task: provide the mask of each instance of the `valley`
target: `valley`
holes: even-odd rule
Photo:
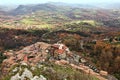
[[[71,52],[73,58],[75,54],[76,55],[82,56],[82,58],[86,60],[88,63],[82,63],[83,67],[92,69],[94,68],[88,65],[92,65],[100,71],[96,71],[99,75],[102,70],[108,73],[108,75],[102,76],[105,80],[119,80],[120,78],[120,24],[120,9],[113,8],[109,9],[103,8],[91,8],[89,5],[90,9],[86,6],[80,7],[80,5],[76,5],[76,6],[64,4],[63,5],[55,3],[44,3],[46,4],[26,5],[20,5],[16,8],[9,11],[4,11],[0,9],[0,64],[1,62],[0,69],[0,75],[2,75],[0,79],[7,80],[12,76],[11,72],[8,77],[7,75],[4,79],[3,76],[7,74],[3,70],[6,62],[10,60],[14,62],[9,65],[13,65],[14,66],[9,66],[10,72],[12,67],[17,65],[19,69],[21,65],[21,63],[25,61],[20,56],[20,61],[15,58],[19,54],[16,53],[23,49],[23,52],[19,53],[20,54],[25,57],[24,54],[25,56],[24,48],[28,50],[28,52],[30,51],[28,46],[36,44],[39,42],[51,45],[53,45],[57,43],[61,43],[67,46]],[[67,73],[64,77],[68,79],[69,80],[74,80],[75,77],[77,79],[75,80],[80,80],[80,77],[76,74],[83,75],[82,79],[85,80],[104,80],[102,79],[101,79],[101,74],[98,78],[94,75],[91,76],[85,75],[84,71],[82,68],[83,73],[79,72],[76,71],[78,70],[71,70],[71,68],[69,64],[63,66],[63,65],[58,66],[58,64],[54,64],[53,62],[61,61],[62,59],[57,59],[52,57],[54,61],[51,61],[51,56],[50,59],[47,61],[40,63],[40,65],[45,66],[38,69],[37,66],[35,69],[41,70],[42,69],[43,71],[34,73],[34,69],[32,73],[37,74],[38,77],[41,73],[48,79],[48,80],[54,78],[54,80],[63,80],[58,77],[62,74],[66,74],[62,72],[59,72],[59,68],[63,70],[66,66],[68,70],[70,70],[71,74]],[[41,61],[40,59],[45,57],[47,56],[41,57],[40,54],[43,54],[39,51],[35,52],[33,47],[33,53],[28,53],[25,54],[31,55],[29,54],[33,54],[32,55],[36,54],[35,58],[31,58],[32,62],[30,63],[29,60],[27,66],[23,65],[23,69],[27,68],[32,71],[32,70],[28,68],[28,66],[32,67],[34,64],[34,66]],[[55,79],[55,76],[52,77],[50,74],[48,74],[46,70],[43,70],[43,69],[46,65],[47,69],[49,66],[53,66],[51,74],[58,74],[59,75],[55,75],[60,79]],[[12,53],[12,58],[8,55],[4,55],[5,52]],[[44,46],[41,46],[44,51],[48,48],[44,50]],[[52,72],[54,70],[56,70],[55,73]],[[71,73],[75,71],[75,74]],[[20,71],[19,70],[17,69],[19,73]],[[42,52],[44,53],[46,54],[46,52]],[[73,75],[75,75],[74,79]],[[81,64],[81,62],[78,63]],[[80,65],[79,68],[81,68]],[[86,73],[89,74],[89,72]],[[28,48],[25,47],[27,46]],[[68,58],[70,57],[65,57]],[[36,62],[34,61],[37,60]],[[18,60],[18,65],[17,63]]]

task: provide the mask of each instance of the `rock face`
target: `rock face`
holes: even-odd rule
[[[40,75],[40,79],[38,80],[48,80],[42,75]]]
[[[40,75],[40,76],[36,76],[37,75],[33,76],[34,74],[31,72],[34,71],[34,70],[31,71],[27,68],[28,66],[26,66],[26,68],[23,69],[21,69],[22,64],[20,64],[21,66],[20,67],[18,67],[12,70],[12,73],[15,74],[14,76],[11,76],[10,80],[28,80],[29,79],[29,80],[48,80],[43,75]],[[16,70],[17,71],[17,73],[16,72],[13,72],[13,70]],[[36,69],[36,67],[34,67]],[[21,72],[23,70],[23,72]],[[24,66],[25,66],[25,65]],[[32,68],[32,67],[31,67]]]
[[[17,73],[14,77],[13,75],[10,80],[20,80],[20,76],[19,75],[21,74]]]
[[[32,79],[33,77],[33,75],[31,71],[30,71],[26,68],[25,67],[24,71],[21,76],[21,80],[24,80],[26,78]]]

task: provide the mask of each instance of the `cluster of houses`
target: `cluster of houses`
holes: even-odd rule
[[[54,44],[49,44],[42,42],[38,42],[34,44],[26,47],[21,50],[16,52],[11,50],[9,51],[4,52],[4,55],[8,58],[4,60],[2,64],[2,69],[3,73],[6,73],[9,69],[10,67],[16,64],[21,63],[26,63],[32,66],[35,66],[37,63],[42,62],[46,60],[48,59],[46,58],[50,58],[52,57],[54,59],[64,59],[66,58],[66,54],[70,54],[69,48],[68,48],[63,44],[58,44],[60,43]]]
[[[16,52],[11,50],[12,51],[7,51],[3,54],[7,56],[7,59],[4,60],[1,67],[2,69],[2,73],[5,74],[8,72],[11,66],[21,63],[24,64],[24,63],[29,65],[34,66],[38,63],[40,63],[48,60],[51,61],[58,62],[62,60],[62,64],[66,63],[69,64],[73,64],[79,66],[81,64],[88,67],[88,68],[92,69],[95,73],[99,73],[100,71],[95,67],[85,60],[87,59],[85,59],[82,57],[76,54],[71,52],[68,47],[61,43],[49,44],[42,42],[38,42],[34,44],[26,47],[21,50]],[[107,71],[106,74],[107,76]]]

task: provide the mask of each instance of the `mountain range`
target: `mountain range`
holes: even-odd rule
[[[33,23],[33,21],[31,22],[31,20],[32,19],[36,20],[42,20],[43,22],[47,22],[48,25],[49,23],[53,25],[52,23],[56,23],[56,22],[61,24],[61,22],[63,23],[76,20],[93,20],[99,22],[101,25],[101,23],[105,25],[114,27],[119,26],[120,18],[119,19],[120,14],[119,7],[120,9],[119,3],[107,4],[101,4],[103,3],[97,4],[72,4],[68,3],[54,2],[51,2],[47,3],[35,4],[21,5],[17,6],[19,7],[14,6],[14,8],[9,6],[9,10],[5,9],[5,7],[1,6],[0,9],[0,15],[1,13],[4,17],[4,14],[7,14],[7,16],[14,16],[12,17],[18,16],[18,15],[22,17],[27,16],[29,16],[30,19],[22,20],[19,21],[22,22],[29,24],[28,23]],[[114,22],[114,24],[112,23],[110,22]],[[37,22],[40,23],[39,21]],[[10,9],[11,8],[11,11]],[[32,17],[33,16],[35,17]]]
[[[36,4],[23,5],[19,5],[19,6],[15,8],[15,5],[14,8],[12,6],[11,9],[6,7],[6,9],[2,7],[0,8],[3,12],[5,9],[5,11],[9,10],[8,13],[14,15],[21,15],[30,13],[35,12],[41,10],[48,11],[52,11],[50,12],[57,11],[55,12],[60,11],[70,11],[76,9],[93,9],[100,10],[98,9],[103,10],[116,10],[120,9],[120,3],[115,3],[111,4],[107,3],[109,4],[101,4],[103,3],[96,4],[92,3],[94,4],[75,4],[65,3],[53,2],[49,2],[51,3]]]
[[[75,3],[77,4],[73,3],[69,3],[57,2],[49,2],[47,3],[35,4],[21,5],[5,5],[7,6],[3,5],[0,5],[0,9],[5,10],[3,11],[8,11],[12,10],[16,9],[14,10],[19,9],[25,7],[30,8],[31,7],[35,7],[36,5],[37,8],[41,6],[46,5],[46,7],[50,7],[53,6],[53,7],[57,6],[58,7],[62,6],[67,7],[80,8],[96,8],[109,9],[120,9],[120,3],[111,3],[113,4],[109,3],[90,3],[84,4],[86,3],[82,4],[78,3],[79,4]],[[49,5],[50,5],[52,6],[48,6]],[[36,9],[35,10],[36,12]]]

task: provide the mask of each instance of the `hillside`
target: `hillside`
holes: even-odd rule
[[[30,5],[21,5],[19,6],[15,9],[11,11],[5,13],[8,15],[2,15],[6,17],[11,17],[10,19],[4,20],[5,19],[3,16],[1,23],[2,24],[1,26],[16,28],[28,28],[26,29],[33,28],[39,28],[43,26],[44,28],[44,26],[48,28],[61,26],[69,22],[77,21],[76,22],[84,20],[92,20],[98,23],[99,25],[96,26],[100,26],[115,27],[119,27],[119,18],[120,14],[119,10],[115,9],[106,9],[96,8],[98,9],[92,8],[80,8],[79,6],[77,7],[73,7],[69,5],[67,5],[65,6],[53,3],[44,3],[46,4]],[[111,21],[114,21],[114,23],[111,23]]]
[[[1,64],[2,73],[4,76],[7,72],[11,72],[2,80],[7,79],[15,80],[19,79],[20,76],[21,80],[27,78],[31,80],[35,78],[36,76],[43,75],[47,77],[46,80],[52,79],[59,80],[66,79],[64,78],[71,80],[75,79],[90,80],[94,80],[92,79],[99,80],[108,80],[101,76],[108,76],[107,72],[103,71],[101,71],[99,72],[95,67],[95,69],[87,67],[87,66],[88,65],[84,66],[85,63],[89,63],[82,59],[84,59],[84,58],[68,50],[70,49],[65,46],[65,45],[60,43],[50,44],[45,43],[41,42],[38,42],[34,44],[26,47],[19,51],[13,52],[15,51],[7,52],[6,52],[3,54],[7,56],[7,59],[3,61],[2,66]],[[59,52],[61,49],[59,49],[60,47],[64,47],[67,49],[62,49],[63,50],[61,54],[59,54]],[[51,51],[54,49],[55,52],[51,53]],[[56,50],[56,46],[58,46],[58,50],[57,48]],[[21,76],[18,74],[22,74]],[[16,56],[13,55],[17,54],[16,55]],[[48,70],[49,72],[49,73],[47,72]],[[53,75],[55,76],[50,76]],[[66,57],[65,55],[66,53]],[[34,78],[33,76],[34,74]],[[80,75],[82,76],[79,76]],[[41,79],[41,76],[40,77]],[[93,77],[94,76],[96,77]]]
[[[19,5],[17,8],[10,12],[10,14],[15,15],[19,15],[26,14],[34,12],[41,10],[48,11],[48,12],[51,11],[56,11],[60,10],[60,7],[57,7],[57,6],[46,3],[45,4],[31,5]]]
[[[118,71],[119,66],[115,66],[119,64],[119,54],[115,55],[116,52],[119,53],[119,33],[117,32],[113,34],[111,32],[107,33],[106,34],[105,32],[103,36],[102,34],[104,33],[98,33],[97,32],[90,34],[91,33],[80,32],[62,31],[58,31],[52,32],[36,30],[36,31],[33,30],[29,31],[23,30],[5,29],[1,29],[1,37],[0,35],[1,43],[1,60],[2,58],[1,62],[3,62],[2,65],[4,67],[1,67],[3,72],[6,65],[5,66],[4,61],[6,64],[6,61],[8,61],[7,65],[9,62],[10,64],[9,67],[10,70],[10,65],[12,66],[13,65],[17,63],[15,59],[15,63],[14,60],[14,58],[12,56],[16,57],[13,55],[11,55],[11,53],[11,52],[17,54],[19,58],[15,58],[20,60],[21,63],[23,60],[23,58],[19,56],[23,55],[23,57],[26,53],[30,53],[29,56],[33,55],[37,51],[34,51],[35,48],[35,50],[40,46],[36,46],[34,49],[35,45],[39,45],[39,43],[38,43],[34,44],[33,43],[40,41],[43,41],[48,43],[44,43],[44,46],[39,47],[43,49],[45,46],[45,44],[51,43],[53,43],[53,44],[62,40],[62,43],[66,44],[69,48],[74,53],[81,56],[87,60],[89,62],[85,64],[85,65],[90,67],[92,69],[94,68],[92,67],[89,66],[89,64],[96,66],[94,67],[95,69],[97,65],[98,69],[99,70],[103,69],[104,70],[108,70],[110,74],[112,69],[115,69],[113,68],[116,67],[115,73],[119,73],[119,69]],[[35,65],[36,63],[36,59],[38,63],[39,62],[41,58],[39,58],[38,60],[36,55],[30,63],[29,61],[30,65]],[[113,60],[112,61],[114,65],[111,65],[112,66],[114,66],[111,68],[110,69],[110,65],[108,66],[99,66],[104,64],[111,64],[109,61]],[[111,53],[116,56],[108,56],[109,60],[107,60],[106,61],[106,57],[113,51],[115,52]],[[101,54],[105,55],[104,56],[100,55],[102,56],[97,55],[96,53]],[[107,36],[105,35],[110,36],[107,40],[105,37]],[[99,39],[99,40],[95,42],[95,38]],[[12,60],[13,63],[10,63],[9,61],[10,60]],[[5,35],[9,36],[5,38],[4,37]],[[98,49],[96,48],[100,48],[99,51],[95,49]],[[6,54],[3,55],[3,54],[4,50]],[[104,63],[100,60],[104,60],[105,61]],[[6,72],[7,71],[1,73],[7,74],[6,73]],[[110,77],[114,78],[115,77],[109,76],[108,77],[112,78]],[[102,46],[106,47],[105,48],[104,50]],[[75,56],[75,62],[77,58]],[[118,63],[114,63],[114,59],[116,62]],[[96,64],[97,61],[100,64]],[[106,56],[104,53],[105,50],[106,54]],[[11,58],[8,57],[10,54]],[[24,49],[24,46],[28,46],[26,47]],[[101,53],[102,49],[104,51]],[[4,60],[7,56],[7,59]],[[50,44],[47,46],[52,45]],[[106,51],[109,50],[110,52]],[[111,37],[112,35],[112,38],[109,38]],[[29,46],[31,44],[33,45]],[[113,39],[115,38],[116,40]],[[102,40],[104,41],[99,41]],[[42,44],[41,42],[40,43],[40,44]],[[113,49],[116,48],[115,50]],[[35,59],[35,64],[34,62]],[[7,69],[6,69],[5,70],[9,70]],[[84,70],[83,68],[82,71]],[[118,43],[117,41],[118,39]],[[9,42],[9,46],[8,44]],[[93,51],[95,50],[95,52]],[[44,57],[46,57],[45,55]],[[97,57],[99,56],[99,58]],[[8,68],[8,66],[6,67]],[[93,76],[95,76],[94,74]],[[11,33],[13,34],[10,34]],[[11,51],[8,51],[9,50]],[[14,50],[16,51],[13,51]],[[38,52],[39,54],[39,51]],[[76,65],[76,62],[75,63]],[[95,71],[96,73],[96,70]],[[113,74],[113,71],[112,72]],[[10,74],[11,76],[11,73]]]
[[[5,8],[0,7],[0,80],[19,80],[17,79],[23,80],[23,78],[26,80],[53,80],[91,80],[120,80],[120,68],[119,70],[120,64],[120,10],[118,5],[119,3],[111,7],[110,4],[105,4],[102,8],[99,4],[90,5],[92,4],[85,5],[87,4],[71,4],[65,3],[49,2],[51,3],[20,5],[16,8],[15,7],[9,10],[4,10]],[[30,76],[27,75],[28,72]]]

